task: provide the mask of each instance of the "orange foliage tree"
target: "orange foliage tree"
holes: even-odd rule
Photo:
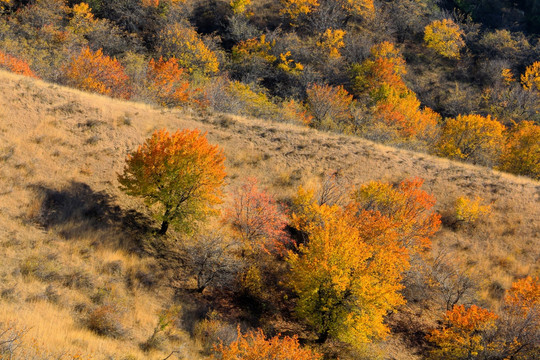
[[[307,90],[307,106],[313,118],[310,125],[316,128],[333,128],[337,127],[342,129],[350,122],[351,118],[350,107],[353,101],[353,96],[348,93],[342,86],[335,87],[328,85],[324,85],[312,84]]]
[[[505,300],[505,304],[515,307],[517,311],[529,311],[535,308],[539,311],[540,301],[540,282],[538,277],[534,278],[528,275],[528,277],[515,281],[507,293]]]
[[[372,103],[371,112],[376,124],[381,124],[389,128],[388,130],[394,129],[404,139],[418,138],[424,140],[431,140],[436,134],[439,121],[441,116],[429,108],[421,108],[421,104],[414,93],[407,87],[402,77],[406,72],[405,61],[397,48],[391,42],[383,42],[372,47],[370,57],[361,64],[357,64],[352,67],[354,89],[358,96],[368,95]]]
[[[104,55],[102,50],[93,51],[86,47],[78,55],[71,59],[71,62],[63,69],[69,85],[76,87],[82,90],[95,92],[106,95],[126,99],[131,96],[131,91],[129,83],[129,77],[125,74],[123,66],[114,58]]]
[[[408,139],[416,138],[429,140],[434,139],[438,129],[438,125],[441,119],[440,115],[428,107],[421,109],[420,102],[414,93],[410,92],[403,96],[399,96],[395,93],[391,93],[386,99],[378,104],[375,108],[374,114],[375,118],[388,126],[397,130],[401,137]]]
[[[21,75],[37,78],[37,77],[31,69],[27,62],[5,53],[0,50],[0,68],[2,68]]]
[[[367,91],[374,101],[384,100],[391,91],[395,92],[399,95],[407,92],[408,90],[402,78],[407,72],[405,61],[400,52],[391,42],[383,42],[373,46],[370,51],[370,57],[361,64],[354,65],[352,70],[354,75],[353,84],[355,90],[359,95]]]
[[[494,344],[486,343],[485,338],[486,332],[494,330],[496,326],[497,315],[485,309],[473,305],[467,309],[464,305],[455,305],[452,310],[446,312],[445,319],[446,325],[441,329],[435,329],[427,336],[428,340],[436,344],[437,348],[431,351],[431,356],[433,359],[450,360],[482,358],[481,354],[490,351]]]
[[[273,197],[265,191],[258,188],[258,180],[255,178],[248,178],[243,185],[235,190],[233,194],[233,202],[231,207],[226,211],[225,216],[226,221],[230,223],[235,231],[243,241],[245,249],[250,252],[256,252],[260,250],[281,252],[287,237],[285,230],[287,223],[287,218]]]
[[[489,115],[485,117],[480,115],[459,115],[458,117],[447,119],[443,127],[439,141],[437,145],[439,155],[453,159],[460,159],[488,165],[493,164],[498,162],[504,141],[505,126],[495,119],[492,119]]]
[[[214,347],[218,355],[217,359],[224,360],[318,360],[323,358],[320,354],[307,348],[302,348],[299,343],[297,337],[285,337],[281,338],[278,336],[268,339],[260,329],[258,331],[245,334],[238,331],[238,339],[227,346],[222,344]]]
[[[455,22],[449,19],[444,19],[442,20],[436,20],[425,27],[424,38],[427,47],[434,49],[435,51],[444,56],[450,58],[460,58],[460,51],[465,45],[463,38],[464,33]]]
[[[538,277],[534,278],[529,276],[514,282],[506,294],[499,315],[473,305],[469,309],[462,305],[457,305],[445,315],[445,325],[440,329],[433,330],[427,337],[429,341],[433,342],[437,347],[431,351],[431,358],[436,359],[464,360],[469,359],[509,359],[524,360],[537,358],[540,350],[539,346],[540,334],[540,282]]]
[[[221,190],[225,177],[224,154],[218,147],[208,143],[205,135],[196,130],[192,131],[187,129],[171,134],[165,130],[156,131],[151,137],[134,152],[127,156],[124,172],[118,178],[120,188],[129,195],[142,197],[149,207],[158,207],[156,218],[162,222],[159,234],[164,235],[171,224],[184,231],[189,232],[193,229],[198,221],[215,212],[210,206],[220,203],[222,195]]]
[[[148,64],[147,77],[147,88],[155,101],[164,106],[181,106],[187,104],[190,99],[189,83],[185,78],[184,70],[179,67],[177,60],[173,57],[166,61],[161,57],[156,61],[152,58]]]
[[[540,126],[531,121],[522,121],[514,126],[508,135],[501,159],[499,169],[505,171],[516,174],[528,176],[536,179],[540,179]]]
[[[371,182],[363,186],[353,194],[355,211],[363,210],[379,212],[392,221],[397,232],[402,246],[412,251],[419,252],[429,249],[430,239],[441,227],[440,215],[432,210],[436,202],[435,197],[421,189],[424,181],[418,177],[408,180],[404,180],[396,188],[390,184],[381,182]]]
[[[537,358],[540,353],[540,282],[538,277],[533,277],[529,276],[522,279],[516,280],[506,294],[501,312],[500,321],[497,334],[498,345],[495,352],[500,359],[508,359],[525,360]]]

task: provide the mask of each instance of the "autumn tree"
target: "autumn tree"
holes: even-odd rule
[[[87,3],[82,2],[73,6],[72,11],[72,17],[69,23],[69,27],[74,33],[83,35],[87,35],[93,30],[99,20],[95,19],[90,7]]]
[[[82,90],[96,92],[102,94],[126,99],[131,96],[131,90],[129,84],[129,79],[119,61],[103,54],[102,50],[92,51],[87,47],[82,49],[78,55],[72,58],[70,62],[64,69],[64,73],[67,79],[68,84]]]
[[[444,320],[445,325],[440,329],[433,330],[427,337],[429,341],[434,343],[437,347],[430,354],[432,359],[451,360],[480,359],[486,358],[484,354],[488,352],[493,344],[486,343],[486,336],[489,331],[493,331],[496,327],[496,323],[497,315],[487,310],[474,305],[467,308],[463,305],[455,305],[453,309],[447,311]]]
[[[430,353],[432,359],[447,359],[454,360],[477,359],[509,359],[524,360],[537,358],[540,353],[540,285],[538,278],[528,277],[515,281],[507,292],[498,315],[488,310],[473,305],[467,309],[464,305],[457,305],[446,312],[443,328],[434,329],[426,338],[437,346]]]
[[[331,59],[336,59],[341,57],[340,50],[342,48],[346,45],[343,40],[346,33],[344,30],[338,29],[327,29],[322,35],[321,33],[320,40],[315,44]]]
[[[361,211],[358,215],[355,211],[335,205],[319,204],[315,201],[313,192],[300,188],[298,195],[293,204],[292,225],[307,236],[305,243],[299,246],[299,252],[289,252],[288,261],[291,267],[289,283],[299,297],[296,310],[297,315],[309,323],[318,335],[319,342],[323,342],[330,336],[357,346],[374,338],[382,337],[389,331],[383,322],[385,314],[404,302],[399,292],[401,275],[408,267],[408,254],[401,246],[391,221],[377,211]]]
[[[162,57],[157,60],[151,59],[148,65],[147,76],[147,83],[146,87],[153,99],[162,106],[182,106],[188,103],[190,99],[189,83],[183,69],[179,67],[177,60],[173,57],[166,61]]]
[[[384,101],[380,101],[373,109],[373,115],[376,120],[385,125],[390,129],[395,129],[401,138],[408,140],[415,139],[422,140],[430,144],[435,139],[438,132],[438,126],[441,120],[441,116],[437,113],[428,107],[421,108],[421,103],[413,92],[409,92],[399,95],[395,92],[390,92]]]
[[[441,20],[436,20],[425,27],[424,38],[427,47],[433,49],[438,53],[446,57],[459,59],[460,55],[460,51],[465,45],[463,38],[464,33],[455,22],[449,19],[445,19]]]
[[[229,3],[234,14],[241,15],[248,15],[250,14],[246,11],[251,5],[251,0],[230,0],[230,3]]]
[[[538,277],[527,276],[512,283],[511,287],[506,293],[501,311],[499,319],[497,332],[494,337],[497,341],[498,346],[493,349],[492,356],[501,359],[507,359],[526,360],[536,358],[540,355],[540,282]]]
[[[386,41],[375,45],[370,50],[370,57],[360,64],[353,65],[352,69],[354,90],[358,96],[364,93],[368,93],[375,102],[383,100],[392,92],[396,93],[398,96],[409,91],[403,80],[402,76],[407,74],[406,63],[400,51],[392,43]]]
[[[497,164],[504,142],[505,127],[498,121],[490,116],[472,115],[460,115],[455,118],[447,119],[442,129],[441,135],[437,147],[437,151],[440,156],[448,157],[452,159],[460,159],[476,163],[487,165]]]
[[[257,83],[264,79],[270,72],[271,66],[276,62],[277,58],[272,52],[273,49],[276,43],[274,39],[269,39],[264,33],[263,35],[242,41],[232,47],[232,58],[233,64],[237,69],[240,78],[247,82],[252,82]]]
[[[128,155],[124,171],[118,178],[121,189],[129,195],[142,197],[147,205],[155,210],[157,219],[162,222],[159,234],[164,236],[170,225],[172,225],[186,232],[192,231],[198,221],[215,212],[210,206],[221,202],[221,187],[225,179],[224,154],[217,146],[209,144],[206,138],[206,134],[196,130],[185,129],[171,134],[165,130],[156,131],[134,152]]]
[[[430,239],[441,227],[440,215],[432,210],[436,202],[435,197],[422,189],[423,179],[414,178],[403,181],[397,186],[382,182],[371,182],[362,186],[354,192],[352,205],[357,213],[362,210],[380,213],[390,220],[399,236],[400,245],[413,252],[421,252],[428,249],[430,245]]]
[[[348,93],[342,86],[335,87],[328,85],[324,85],[312,84],[307,90],[307,105],[313,119],[310,125],[318,129],[345,128],[351,119],[350,108],[353,101],[353,96]]]
[[[250,253],[256,253],[260,251],[282,251],[287,237],[285,230],[287,222],[287,218],[273,196],[264,190],[260,190],[258,186],[258,180],[255,178],[248,178],[243,185],[233,191],[233,201],[231,207],[226,210],[225,216],[225,220],[231,224],[234,231],[238,234],[242,241],[246,250]]]
[[[374,15],[375,9],[373,0],[280,0],[283,6],[281,13],[289,16],[294,24],[298,24],[301,20],[309,21],[315,27],[320,30],[342,25],[346,21],[347,17],[354,16],[364,18],[370,18]]]
[[[360,97],[368,97],[371,115],[371,123],[365,125],[359,132],[365,136],[372,137],[373,129],[380,129],[387,133],[386,137],[391,142],[393,131],[401,138],[407,140],[418,140],[429,142],[436,137],[441,116],[429,108],[423,108],[415,93],[406,86],[403,77],[407,72],[405,60],[398,49],[391,42],[383,42],[372,46],[370,53],[370,57],[360,64],[352,65],[353,85],[356,95]]]
[[[523,121],[514,125],[513,129],[509,132],[498,169],[516,174],[528,176],[536,179],[540,179],[540,126],[530,121]]]
[[[521,82],[524,89],[529,90],[536,91],[540,93],[540,61],[537,61],[527,67],[525,73],[521,75]]]
[[[211,75],[216,74],[219,70],[219,60],[215,52],[208,47],[198,33],[193,28],[175,23],[164,28],[158,35],[158,51],[164,58],[168,59],[173,57],[177,59],[179,65],[190,73],[198,72],[204,75]]]
[[[454,208],[454,212],[455,218],[458,222],[468,224],[474,224],[478,220],[483,217],[489,215],[491,212],[491,206],[488,204],[484,204],[484,200],[481,196],[477,196],[473,199],[466,196],[461,196],[456,199]]]
[[[31,69],[27,62],[5,53],[0,50],[0,68],[5,69],[14,73],[30,77],[38,78]]]
[[[268,339],[260,329],[256,331],[243,334],[238,330],[238,338],[227,346],[222,343],[214,348],[218,355],[214,359],[227,360],[319,360],[323,357],[316,352],[308,348],[301,347],[296,336],[292,337],[284,337],[276,336]]]

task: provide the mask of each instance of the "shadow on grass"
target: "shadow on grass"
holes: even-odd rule
[[[125,246],[133,250],[143,250],[143,240],[152,230],[150,218],[134,210],[125,210],[114,203],[114,198],[105,192],[93,190],[89,185],[79,182],[71,182],[70,184],[59,189],[50,188],[43,185],[33,185],[33,189],[36,193],[40,208],[34,216],[34,220],[47,229],[54,229],[66,240],[84,237],[95,237],[97,241],[112,242],[120,246]]]

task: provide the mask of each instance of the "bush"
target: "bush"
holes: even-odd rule
[[[37,77],[31,69],[29,65],[24,61],[15,57],[0,51],[0,67],[15,73],[26,76],[37,78]]]
[[[236,340],[237,335],[235,327],[219,319],[216,311],[209,314],[208,318],[203,320],[195,325],[194,336],[198,341],[200,341],[206,354],[210,354],[215,346],[219,343],[229,344]]]
[[[437,20],[426,26],[424,37],[427,47],[432,48],[437,52],[442,55],[449,58],[460,58],[460,51],[465,45],[463,38],[464,32],[460,29],[458,25],[451,20],[447,19],[443,19],[442,21]]]
[[[299,343],[297,337],[287,337],[280,338],[279,335],[272,338],[267,338],[261,330],[244,334],[242,334],[238,328],[238,338],[228,346],[222,343],[214,348],[218,354],[218,359],[225,360],[315,360],[322,359],[321,355],[307,348],[302,348]]]
[[[87,315],[85,322],[88,328],[100,335],[116,338],[124,336],[126,332],[121,323],[120,312],[116,305],[109,304],[105,304],[93,308]]]
[[[455,118],[447,119],[442,129],[440,138],[437,147],[438,155],[447,157],[453,159],[460,159],[483,165],[492,165],[498,163],[504,141],[505,126],[495,119],[492,119],[489,115],[485,117],[480,115],[460,115]]]
[[[460,196],[456,201],[454,210],[456,219],[460,222],[471,224],[476,222],[480,217],[487,215],[492,211],[490,205],[481,205],[483,199],[477,196],[474,200],[470,198],[465,196]]]
[[[131,96],[131,90],[129,84],[129,79],[122,66],[116,59],[105,56],[101,49],[94,52],[87,47],[81,50],[81,52],[75,57],[71,61],[64,71],[68,84],[82,90],[96,92],[102,94],[126,99]]]
[[[227,209],[225,220],[229,222],[242,241],[245,250],[249,253],[257,253],[262,250],[267,252],[283,250],[283,245],[287,237],[285,230],[287,219],[285,215],[273,197],[265,191],[258,189],[258,180],[255,178],[248,178],[242,186],[234,190],[233,197],[233,202],[231,208]]]
[[[540,126],[530,121],[523,121],[514,126],[507,139],[501,159],[499,169],[515,174],[528,176],[534,179],[540,179]]]

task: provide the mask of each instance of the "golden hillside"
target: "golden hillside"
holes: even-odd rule
[[[248,176],[255,176],[281,199],[288,199],[300,184],[317,184],[329,170],[340,169],[357,183],[378,180],[394,182],[417,176],[425,179],[424,189],[434,194],[438,201],[437,208],[443,215],[451,210],[457,196],[480,196],[492,205],[492,214],[473,228],[454,229],[445,226],[434,239],[434,249],[443,244],[457,258],[467,259],[484,280],[482,297],[486,302],[495,301],[500,294],[496,289],[509,287],[515,277],[540,273],[540,183],[488,169],[454,162],[422,154],[386,147],[354,137],[324,133],[291,124],[273,123],[221,114],[193,114],[93,95],[4,72],[0,72],[0,301],[0,324],[9,324],[26,331],[23,341],[35,339],[40,350],[52,353],[78,353],[98,359],[114,356],[119,359],[146,358],[162,359],[172,351],[164,348],[145,355],[138,345],[150,336],[157,322],[159,312],[175,295],[162,278],[158,261],[140,251],[135,225],[148,221],[142,203],[118,191],[117,174],[122,170],[125,156],[156,129],[198,128],[208,132],[209,139],[226,150],[229,187]],[[125,308],[122,319],[127,335],[119,339],[98,336],[81,325],[78,317],[104,285],[111,285],[112,291]],[[176,344],[182,344],[185,358],[198,358],[202,345],[185,331],[177,334]]]

